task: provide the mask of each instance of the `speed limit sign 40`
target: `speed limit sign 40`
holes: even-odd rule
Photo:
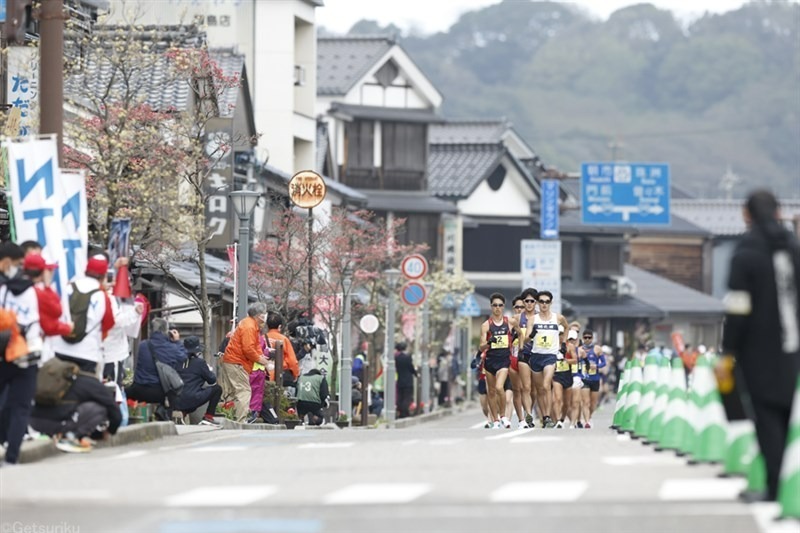
[[[401,264],[401,271],[406,278],[412,280],[418,280],[424,277],[428,270],[428,263],[424,256],[420,254],[411,254],[404,258]]]

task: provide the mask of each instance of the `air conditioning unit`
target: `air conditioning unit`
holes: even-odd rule
[[[294,65],[294,86],[304,86],[306,82],[306,68],[302,65]]]
[[[634,281],[624,276],[609,276],[610,280],[609,287],[609,292],[613,295],[618,297],[625,296],[633,296],[636,292],[637,288]]]

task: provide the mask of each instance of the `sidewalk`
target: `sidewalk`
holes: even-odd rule
[[[98,442],[96,447],[101,448],[121,446],[141,442],[145,442],[165,437],[179,435],[173,422],[151,422],[142,424],[137,424],[120,428],[116,435],[111,436],[108,440]],[[39,461],[49,457],[63,454],[55,446],[52,438],[24,441],[20,453],[20,463],[29,463]],[[6,451],[0,447],[0,460],[4,459]]]

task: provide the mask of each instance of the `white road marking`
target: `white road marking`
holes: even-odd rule
[[[197,441],[189,442],[187,443],[169,446],[162,446],[157,449],[160,451],[174,451],[183,449],[196,447],[206,443],[217,442],[217,441],[233,439],[240,436],[232,432],[231,433]]]
[[[408,503],[420,497],[431,490],[430,485],[422,483],[366,483],[351,485],[327,495],[324,499],[324,504],[333,505],[374,504],[395,504]]]
[[[563,437],[553,436],[535,436],[531,437],[519,437],[515,438],[510,441],[511,444],[529,444],[534,443],[553,442],[557,442],[563,440]]]
[[[277,492],[277,487],[269,485],[237,486],[228,486],[221,485],[217,486],[200,487],[186,492],[173,495],[166,499],[166,505],[172,507],[201,507],[218,506],[222,507],[235,506],[242,507],[263,499]]]
[[[513,503],[522,502],[570,502],[578,500],[588,487],[588,481],[547,481],[545,482],[515,482],[506,484],[493,491],[489,498],[493,502]]]
[[[531,428],[525,428],[512,431],[508,431],[507,429],[504,429],[504,432],[485,437],[485,440],[497,440],[511,438],[521,436],[534,430]]]
[[[247,446],[235,445],[221,445],[217,446],[199,446],[190,448],[185,451],[192,452],[214,453],[217,452],[223,453],[234,452],[238,452],[242,451],[247,450]]]
[[[740,492],[744,489],[747,483],[745,479],[671,479],[663,482],[659,492],[659,499],[667,501],[691,501],[704,500],[708,501],[721,500],[735,500]]]
[[[442,438],[440,439],[434,439],[428,442],[430,445],[437,446],[451,446],[457,444],[465,439],[459,438]]]
[[[651,465],[665,465],[669,466],[684,465],[685,461],[681,458],[670,455],[644,455],[642,456],[617,456],[603,457],[603,463],[613,466],[628,466]]]
[[[630,441],[631,439],[630,435],[626,433],[621,434],[617,435],[616,440],[619,441]]]
[[[299,449],[323,449],[344,448],[348,448],[354,446],[355,442],[319,442],[317,443],[305,443],[298,446]]]
[[[761,533],[797,533],[798,529],[798,525],[796,521],[790,520],[784,520],[780,521],[776,520],[781,511],[780,506],[777,502],[757,502],[747,505],[748,509],[750,510]]]

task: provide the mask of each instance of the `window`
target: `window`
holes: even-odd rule
[[[426,166],[427,124],[405,123],[382,123],[382,149],[383,166],[385,170],[405,170],[424,171]]]
[[[621,275],[623,268],[623,247],[622,243],[614,242],[598,242],[596,241],[591,243],[590,256],[590,269],[592,277],[603,277],[611,275]]]
[[[376,71],[374,77],[382,87],[389,87],[399,74],[399,70],[396,64],[392,60],[388,60],[381,68]]]
[[[404,227],[397,236],[397,240],[398,244],[405,245],[413,243],[418,244],[427,244],[429,248],[423,253],[430,261],[437,256],[439,232],[440,218],[438,214],[399,213],[395,213],[395,217],[405,219]]]
[[[345,124],[346,160],[346,167],[360,169],[372,169],[374,166],[373,156],[374,144],[374,123],[371,121],[357,120]]]
[[[498,165],[488,178],[487,183],[491,190],[495,191],[499,190],[503,183],[507,172],[503,165]]]

